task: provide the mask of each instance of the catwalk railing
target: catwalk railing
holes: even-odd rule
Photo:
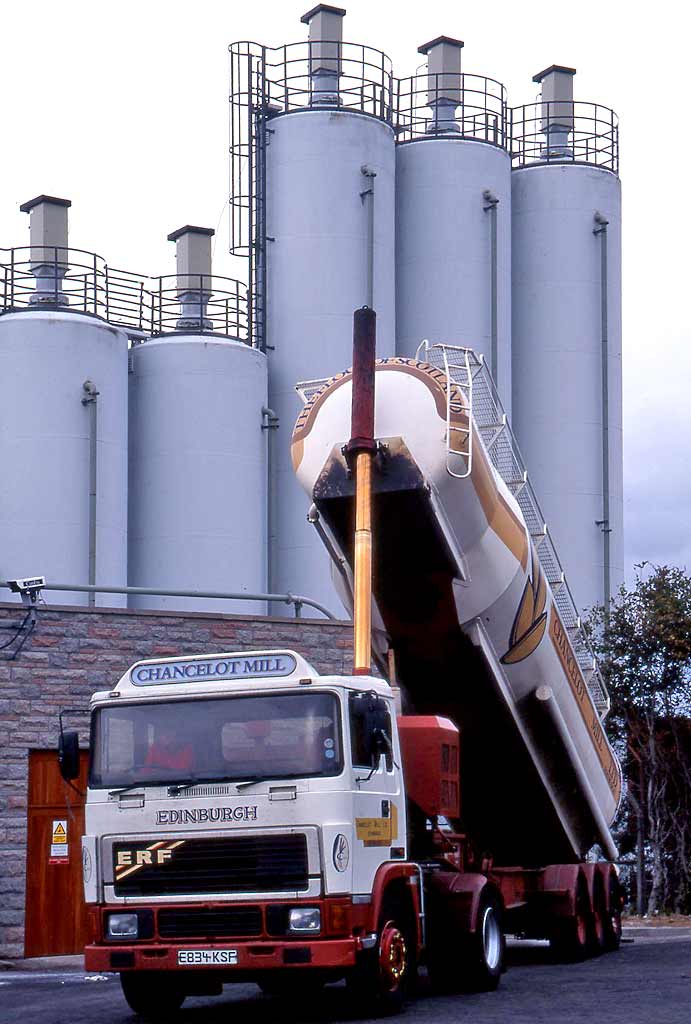
[[[396,142],[403,143],[424,137],[443,137],[480,141],[508,149],[510,145],[510,120],[505,88],[501,83],[488,77],[471,74],[429,74],[425,72],[408,78],[395,80]]]
[[[158,277],[137,274],[111,267],[97,254],[73,248],[31,246],[0,250],[0,314],[44,310],[59,310],[95,316],[125,330],[152,336],[168,333],[213,333],[248,341],[248,309],[247,286],[238,280],[217,275],[170,275]]]
[[[576,101],[539,102],[512,108],[512,161],[514,167],[522,167],[539,163],[575,163],[592,165],[617,173],[619,169],[619,136],[618,119],[614,111],[600,104]]]

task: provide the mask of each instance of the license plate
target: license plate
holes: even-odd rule
[[[181,966],[193,966],[202,965],[206,966],[221,965],[237,965],[238,961],[238,954],[236,949],[206,950],[179,950],[177,956],[177,963]]]

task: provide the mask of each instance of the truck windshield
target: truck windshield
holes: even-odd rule
[[[97,709],[92,720],[89,785],[96,788],[129,787],[135,784],[170,784],[222,780],[237,781],[339,775],[343,767],[339,704],[335,696],[328,693],[294,693],[128,704]]]

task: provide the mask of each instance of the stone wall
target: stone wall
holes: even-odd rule
[[[58,713],[63,708],[86,707],[92,692],[111,688],[132,662],[140,659],[202,653],[290,647],[302,655],[320,672],[349,673],[351,666],[352,624],[316,619],[259,618],[203,613],[158,612],[38,606],[36,628],[16,660],[8,660],[9,649],[0,653],[0,957],[23,957],[25,889],[26,828],[29,750],[57,748]],[[21,605],[0,603],[0,627],[20,621],[24,614]],[[0,628],[0,646],[12,637],[11,630]]]

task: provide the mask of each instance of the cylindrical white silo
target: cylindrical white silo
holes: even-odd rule
[[[179,337],[154,338],[134,347],[131,356],[130,393],[130,452],[129,585],[164,589],[243,593],[266,593],[266,432],[262,430],[262,409],[266,404],[266,358],[262,353],[235,339],[183,334]],[[130,596],[130,608],[166,608],[246,614],[262,614],[265,606],[252,602],[147,596]]]
[[[90,380],[96,389],[96,524],[95,583],[125,587],[127,580],[127,335],[95,317],[39,308],[0,316],[0,465],[3,469],[0,490],[0,578],[6,580],[38,574],[55,583],[88,585],[90,560],[90,433],[94,423],[83,384]],[[46,601],[64,604],[89,604],[87,593],[44,591]],[[126,599],[117,595],[99,595],[97,605],[122,606]]]
[[[467,346],[484,355],[508,413],[511,407],[511,162],[507,150],[505,89],[493,80],[460,73],[460,41],[442,37],[419,49],[428,56],[428,72],[402,82],[402,124],[396,156],[396,354],[413,357],[422,340]]]
[[[178,276],[161,313],[157,327],[170,331],[133,347],[130,357],[129,534],[129,586],[222,593],[266,593],[267,432],[263,429],[263,411],[267,403],[266,355],[237,339],[212,332],[223,323],[222,279],[210,277],[210,230],[187,226],[169,237],[178,242]],[[266,605],[253,601],[210,600],[201,598],[130,595],[130,607],[210,611],[243,614],[263,614]],[[232,318],[235,322],[239,310],[235,306]]]
[[[7,580],[36,575],[44,576],[49,584],[126,586],[127,510],[127,334],[102,320],[105,266],[97,255],[68,248],[68,200],[42,194],[19,207],[30,216],[30,247],[14,249],[5,262],[4,314],[0,318],[0,558],[0,579]],[[46,590],[43,597],[55,603],[124,606],[125,596]]]
[[[607,576],[612,596],[624,578],[623,520],[621,316],[621,193],[616,160],[616,120],[609,110],[564,99],[563,86],[573,74],[572,69],[551,68],[546,74],[562,76],[547,92],[543,81],[543,103],[514,113],[518,130],[517,165],[512,174],[513,288],[513,425],[534,487],[563,564],[578,608],[586,609],[604,601]],[[608,449],[608,502],[603,461],[603,449]],[[606,247],[606,276],[602,271],[603,241]],[[603,369],[608,376],[607,394],[603,397]],[[606,238],[598,231],[606,225]]]
[[[368,245],[370,186],[374,185],[373,262],[373,305],[377,314],[377,349],[379,356],[393,355],[395,310],[394,277],[394,196],[395,148],[391,117],[389,72],[382,72],[384,55],[377,55],[380,78],[383,73],[386,85],[374,107],[379,114],[366,113],[376,83],[366,81],[373,72],[364,55],[375,51],[339,43],[340,75],[325,77],[331,91],[326,95],[324,75],[336,61],[320,60],[314,55],[323,44],[311,41],[311,80],[302,109],[292,109],[288,88],[288,108],[270,119],[266,150],[266,337],[269,365],[269,404],[277,415],[275,474],[276,542],[272,591],[300,593],[336,611],[340,605],[332,586],[329,561],[314,530],[307,522],[309,504],[295,479],[290,457],[291,430],[302,404],[294,389],[297,382],[327,377],[349,366],[352,358],[352,320],[354,310],[368,303]],[[359,74],[363,88],[348,88]],[[334,82],[340,82],[341,96],[333,94]],[[290,55],[285,73],[290,77],[292,64]],[[377,176],[373,178],[363,174],[363,167]]]

